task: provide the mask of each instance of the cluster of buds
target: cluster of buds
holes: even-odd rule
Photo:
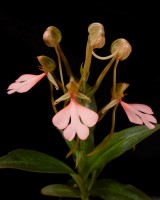
[[[78,140],[86,140],[90,133],[90,128],[96,125],[106,114],[109,109],[113,109],[113,115],[110,135],[113,135],[115,124],[115,113],[119,104],[122,106],[130,122],[141,125],[144,124],[150,129],[154,128],[157,121],[153,114],[152,108],[144,104],[129,104],[123,101],[125,89],[126,90],[130,84],[122,82],[117,83],[116,76],[116,70],[119,62],[127,59],[131,52],[132,48],[129,42],[123,38],[116,39],[110,46],[110,55],[104,56],[100,56],[95,53],[94,49],[104,47],[105,43],[105,33],[103,25],[100,23],[96,22],[89,25],[88,30],[88,36],[84,64],[80,66],[80,77],[75,77],[70,66],[70,65],[61,48],[60,43],[62,39],[62,35],[59,29],[55,26],[51,26],[46,29],[43,35],[44,43],[49,47],[54,49],[56,53],[58,62],[57,64],[52,58],[42,55],[37,57],[40,64],[39,70],[44,71],[40,75],[28,74],[22,74],[14,83],[10,84],[6,93],[11,94],[17,92],[22,93],[26,92],[30,89],[43,78],[46,77],[49,81],[51,89],[51,101],[54,113],[52,120],[53,125],[59,129],[65,139],[69,142],[78,138]],[[98,111],[93,109],[94,99],[94,95],[100,86],[103,79],[112,66],[113,70],[113,83],[111,91],[111,100]],[[88,81],[91,65],[92,56],[100,60],[109,60],[107,64],[97,78],[93,86],[89,86]],[[58,99],[54,99],[53,90],[62,90],[62,95]],[[57,104],[63,102],[63,106],[61,110],[57,110]],[[54,70],[57,70],[56,64],[58,65],[59,77],[55,76]],[[64,69],[69,81],[65,84],[64,77]]]

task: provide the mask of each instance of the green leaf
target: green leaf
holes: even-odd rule
[[[76,198],[80,198],[81,196],[79,189],[77,187],[67,186],[69,185],[57,184],[52,184],[54,185],[49,185],[44,187],[44,188],[41,189],[41,193],[44,195],[50,196],[65,197]]]
[[[38,151],[32,150],[18,149],[10,152],[8,154],[1,157],[0,158],[0,168],[13,168],[27,171],[43,173],[57,173],[70,174],[75,172],[67,165],[61,161],[53,157],[46,154],[42,153]]]
[[[97,169],[101,169],[108,163],[112,160],[118,157],[130,149],[134,147],[140,142],[151,135],[153,133],[160,129],[160,124],[158,125],[156,125],[154,129],[149,129],[145,126],[136,126],[129,128],[123,130],[119,132],[115,132],[107,145],[100,150],[98,151],[94,154],[90,156],[88,156],[88,161],[87,159],[88,165],[88,166],[86,169],[86,177],[90,173]]]
[[[142,191],[138,189],[132,185],[128,184],[123,184],[117,181],[110,179],[103,179],[101,180],[97,180],[91,191],[91,194],[94,196],[98,196],[102,198],[102,199],[117,200],[117,199],[120,200],[150,200],[152,199],[148,196]]]

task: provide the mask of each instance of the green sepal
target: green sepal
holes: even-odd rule
[[[18,150],[14,150],[5,155],[1,157],[0,158],[0,168],[13,168],[28,171],[32,172],[47,173],[55,173],[70,174],[75,172],[67,165],[61,161],[51,156],[44,153],[38,152],[40,151],[21,149],[16,149]]]
[[[44,188],[41,189],[41,193],[44,195],[51,196],[63,197],[74,198],[79,198],[80,200],[81,194],[78,188],[77,187],[61,184],[52,184],[54,185],[49,185],[44,187]]]
[[[97,151],[97,152],[90,156],[88,156],[87,163],[86,172],[86,176],[88,176],[93,171],[98,169],[98,170],[102,169],[105,165],[114,159],[118,157],[130,149],[133,148],[140,142],[151,135],[155,132],[160,129],[160,124],[157,124],[154,129],[149,129],[144,125],[140,126],[136,126],[125,129],[119,132],[115,132],[107,145],[101,149]],[[101,145],[103,143],[102,141]]]
[[[123,184],[117,181],[110,179],[100,179],[102,180],[97,180],[92,188],[91,193],[92,196],[98,196],[102,198],[102,199],[117,200],[151,200],[151,198],[146,194],[145,193],[134,186],[130,184]]]

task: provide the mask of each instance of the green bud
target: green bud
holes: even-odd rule
[[[43,56],[37,56],[38,61],[39,61],[42,66],[42,69],[47,72],[51,72],[55,70],[56,66],[56,64],[54,60],[49,57],[45,56],[41,55]]]
[[[116,40],[111,44],[111,52],[112,54],[116,52],[117,52],[118,56],[118,57],[121,61],[126,59],[130,54],[132,50],[132,48],[128,41],[125,39],[121,38]]]
[[[45,31],[43,35],[43,39],[46,45],[50,47],[56,47],[59,42],[60,44],[61,39],[62,41],[62,36],[60,30],[54,26],[49,26]]]
[[[105,44],[105,33],[103,25],[100,23],[95,22],[95,23],[90,24],[88,28],[89,36],[88,35],[90,42],[91,46],[94,48],[102,48]]]

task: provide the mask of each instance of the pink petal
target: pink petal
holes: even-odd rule
[[[16,81],[17,82],[23,82],[33,78],[38,75],[30,74],[24,74],[20,76]],[[42,74],[41,73],[41,75],[42,75]]]
[[[15,92],[23,93],[28,91],[30,89],[38,82],[47,74],[43,73],[39,75],[27,74],[21,75],[14,83],[10,84],[8,88],[6,89],[8,90],[7,93],[10,94],[11,94]]]
[[[80,117],[83,123],[89,127],[91,127],[95,125],[97,123],[98,119],[98,114],[92,110],[79,104],[78,102],[77,104],[77,110],[78,114]]]
[[[148,121],[146,117],[145,116],[141,116],[142,120],[146,126],[150,129],[156,128],[155,127],[155,125],[154,125]]]
[[[143,124],[143,122],[140,117],[136,115],[133,111],[134,110],[131,110],[129,105],[126,103],[122,101],[120,102],[128,118],[130,122],[137,124]]]
[[[21,75],[23,76],[19,77],[20,78],[15,81],[17,82],[21,82],[22,84],[25,83],[24,87],[24,91],[28,91],[28,87],[30,89],[31,88],[43,78],[43,77],[47,74],[43,73],[39,75],[34,75],[28,74],[30,75],[25,74],[27,75]],[[22,78],[27,78],[28,76],[28,79],[24,81],[22,81]],[[27,84],[28,86],[29,87],[26,86]]]
[[[15,82],[16,83],[12,83],[8,88],[7,94],[8,93],[9,94],[11,94],[15,92],[23,93],[26,92],[34,86],[36,84],[28,84],[24,82],[23,83],[19,83]]]
[[[89,134],[89,128],[80,122],[77,127],[77,134],[80,139],[83,140],[87,139],[87,138]]]
[[[71,98],[70,105],[71,121],[71,122],[64,131],[63,133],[65,138],[70,141],[74,138],[76,133],[77,133],[78,137],[82,140],[84,140],[88,137],[89,133],[89,128],[80,121],[78,110],[82,108],[83,110],[83,106],[82,106],[79,104],[77,102],[74,98]],[[90,111],[88,108],[87,111],[89,110]]]
[[[157,120],[151,115],[142,113],[139,113],[139,115],[141,118],[144,124],[150,129],[156,128],[154,127],[156,126],[149,122],[151,121],[148,119],[154,120],[152,121],[156,123]],[[153,117],[153,118],[152,119],[152,117]]]
[[[126,113],[130,121],[134,123],[139,124],[137,120],[139,120],[140,118],[141,122],[142,122],[150,129],[155,128],[155,125],[151,124],[153,123],[157,123],[157,121],[155,117],[150,114],[153,114],[153,112],[150,107],[147,106],[143,104],[128,104],[122,101],[120,102]],[[146,110],[147,114],[143,112],[145,112]],[[140,117],[139,119],[137,118]]]
[[[65,128],[66,128],[67,124],[68,125],[70,118],[70,105],[67,106],[61,110],[57,113],[55,115],[52,119],[52,123],[59,129],[61,130]]]
[[[11,94],[17,91],[18,87],[19,89],[21,84],[19,83],[13,83],[11,84],[10,84],[7,90],[8,90],[7,93],[10,94]]]
[[[155,127],[156,126],[146,121],[146,123],[143,123],[150,129],[154,129]]]
[[[76,133],[81,140],[84,140],[88,137],[89,133],[89,128],[86,126],[92,126],[97,122],[98,118],[98,114],[95,112],[85,107],[80,105],[76,100],[75,98],[71,98],[70,102],[68,106],[64,108],[55,115],[52,119],[53,124],[58,128],[63,130],[64,138],[70,141],[75,137]],[[70,125],[69,123],[70,120]]]
[[[72,125],[73,124],[69,124],[65,130],[63,132],[65,139],[69,140],[67,141],[72,141],[76,134],[76,131]]]
[[[148,106],[144,104],[131,104],[129,105],[133,107],[131,108],[135,108],[135,109],[145,113],[152,114],[153,114],[153,113],[152,109]]]
[[[24,82],[20,83],[14,82],[16,83],[12,83],[8,88],[8,92],[6,93],[11,94],[15,92],[23,93],[28,91],[30,89],[36,84],[31,82],[32,83],[28,83],[30,84]]]
[[[157,119],[152,115],[146,114],[144,114],[148,121],[152,122],[153,123],[157,123]]]
[[[29,84],[27,83],[23,83],[25,84],[21,83],[21,87],[19,89],[18,88],[16,92],[23,93],[28,91],[37,83],[35,82],[30,82]]]

